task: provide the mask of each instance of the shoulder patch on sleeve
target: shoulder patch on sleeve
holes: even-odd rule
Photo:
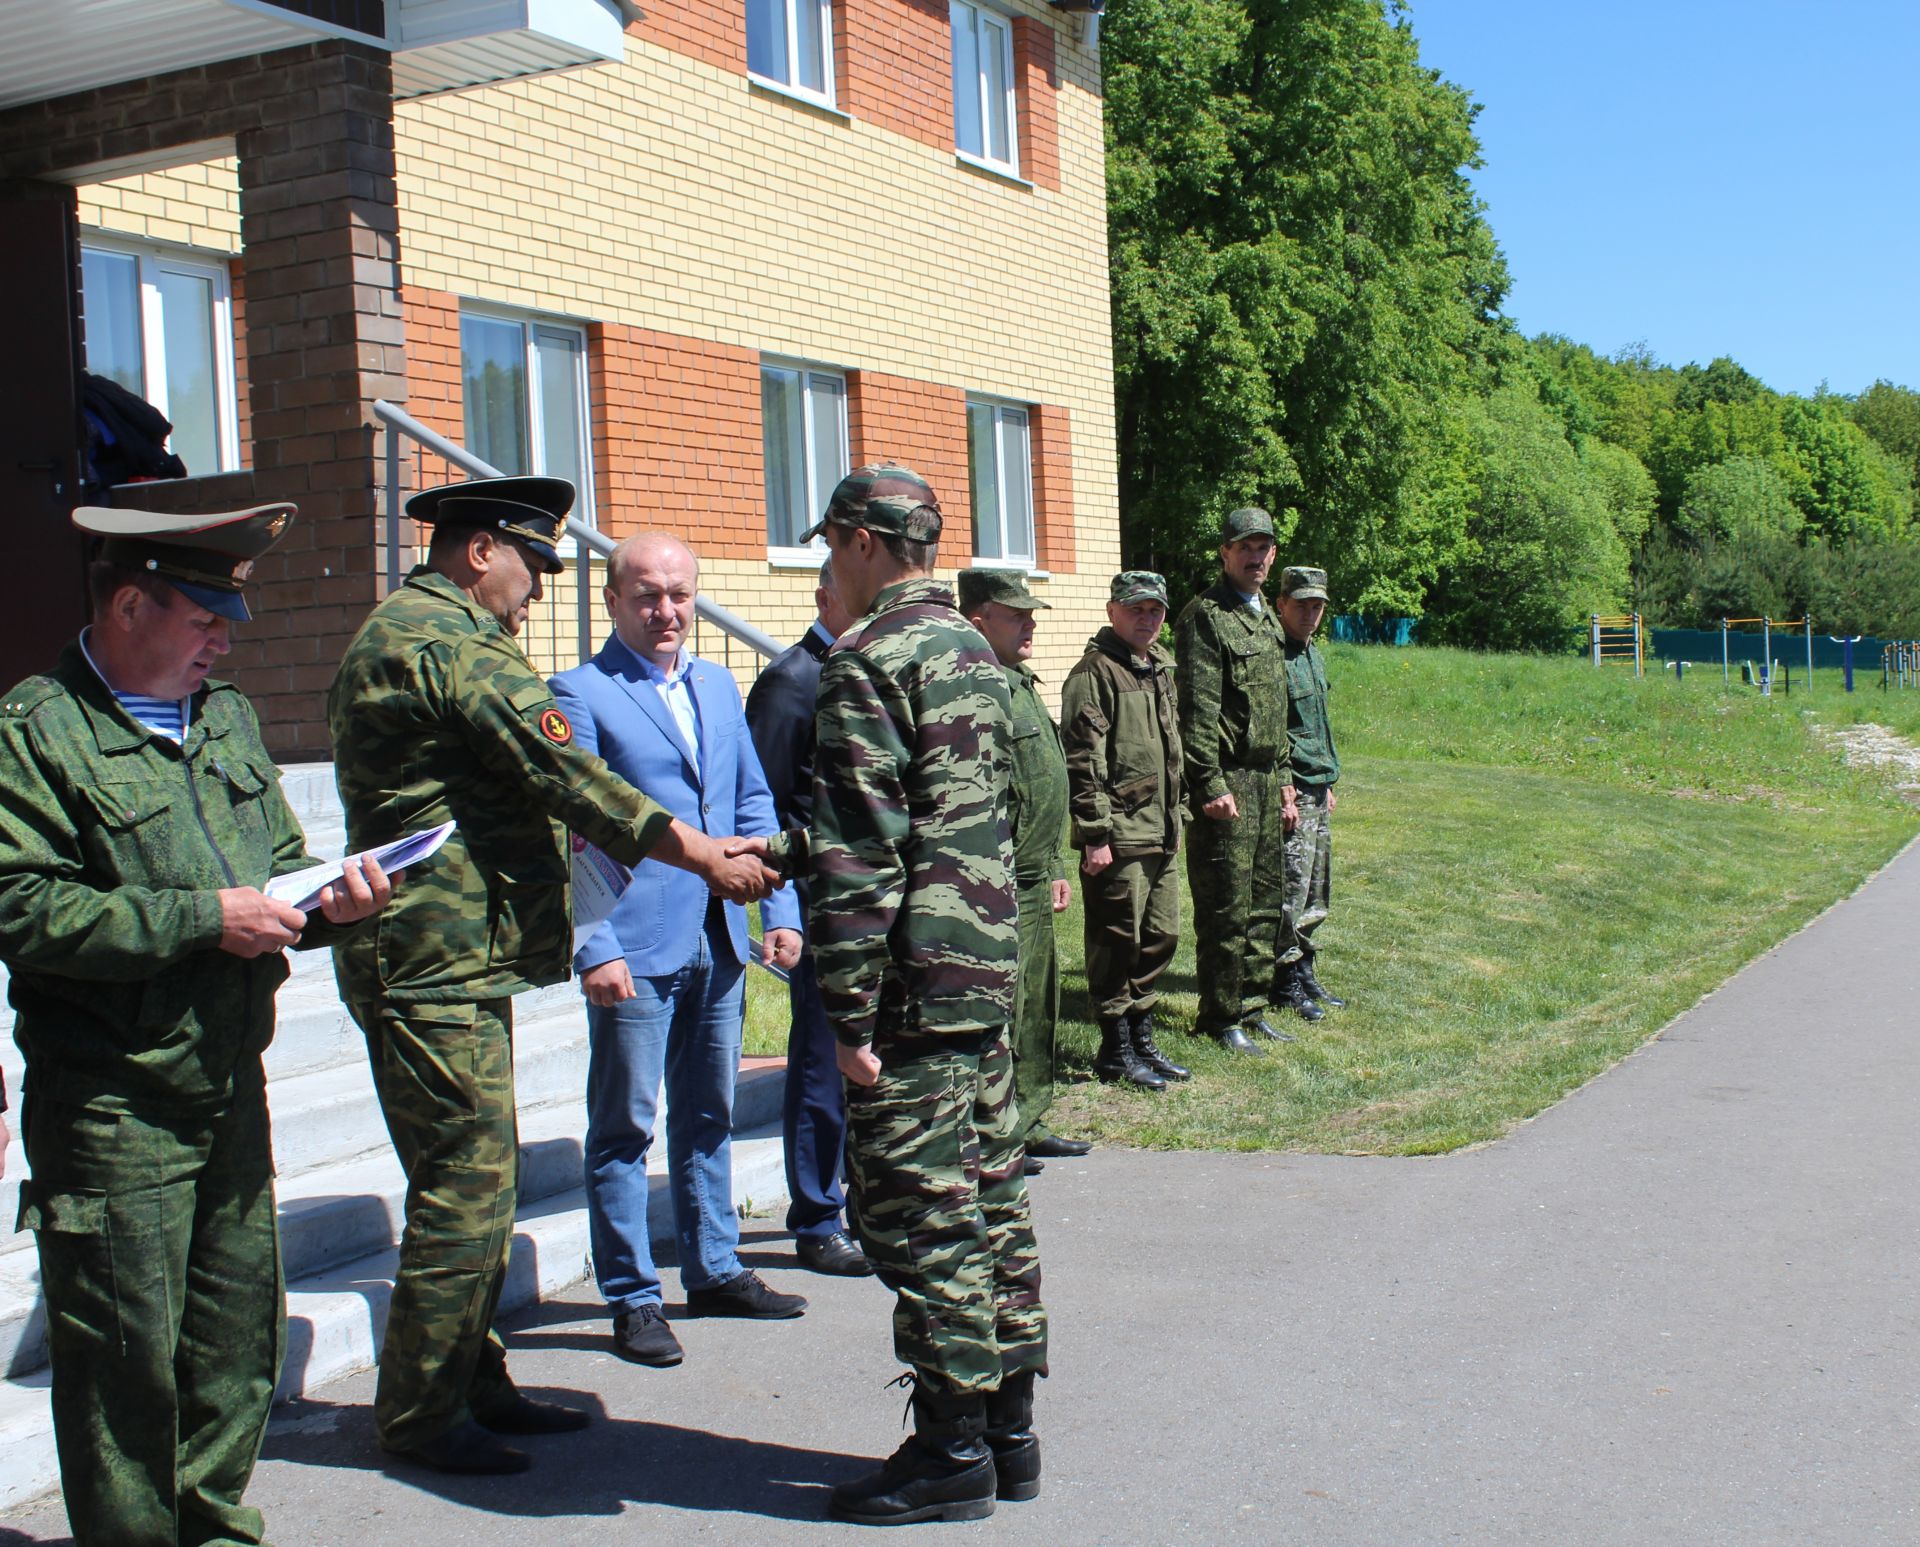
[[[539,717],[539,729],[547,739],[557,745],[568,745],[573,739],[573,729],[567,716],[559,708],[547,708]]]

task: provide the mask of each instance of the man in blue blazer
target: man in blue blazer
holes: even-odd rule
[[[875,1268],[843,1227],[845,1196],[840,1174],[846,1131],[846,1093],[811,954],[804,952],[790,979],[791,1016],[783,1120],[783,1140],[790,1201],[786,1226],[794,1233],[799,1263],[817,1272],[847,1276],[870,1276]],[[746,717],[768,782],[778,823],[785,830],[808,829],[812,822],[816,699],[823,661],[837,638],[855,622],[839,599],[828,564],[823,564],[815,597],[818,617],[802,639],[771,661],[759,674],[747,696]],[[798,876],[791,882],[804,918],[809,893],[807,879]]]
[[[689,1314],[778,1319],[802,1314],[805,1298],[775,1292],[740,1262],[731,1176],[732,1105],[741,1047],[748,938],[744,907],[714,898],[696,876],[644,860],[615,909],[573,959],[588,1002],[590,1045],[585,1175],[592,1248],[599,1288],[614,1314],[614,1352],[637,1363],[679,1364],[683,1349],[661,1313],[661,1281],[652,1261],[647,1222],[647,1168],[663,1075],[666,1089],[669,1188]],[[698,561],[685,545],[665,534],[641,534],[622,543],[611,558],[605,598],[615,632],[595,659],[554,678],[551,687],[579,742],[680,819],[706,832],[761,836],[777,831],[773,806],[731,674],[685,649],[697,593]],[[767,960],[789,969],[800,959],[799,904],[789,888],[763,903]]]

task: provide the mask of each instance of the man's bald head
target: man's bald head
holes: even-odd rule
[[[625,571],[636,565],[644,564],[650,568],[668,567],[677,572],[683,569],[688,579],[697,585],[699,559],[684,542],[668,533],[658,532],[642,532],[625,539],[616,546],[609,559],[609,581],[615,588],[623,588]]]
[[[698,587],[698,559],[687,545],[667,533],[648,532],[630,537],[618,545],[609,559],[609,581],[603,596],[619,637],[630,649],[663,670],[673,668],[691,630]]]

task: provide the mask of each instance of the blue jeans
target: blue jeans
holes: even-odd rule
[[[590,1046],[584,1173],[595,1271],[602,1296],[615,1311],[662,1301],[661,1282],[649,1249],[647,1168],[663,1075],[666,1087],[668,1180],[684,1288],[715,1286],[743,1271],[737,1255],[739,1228],[731,1182],[732,1106],[742,1044],[744,968],[727,953],[716,961],[710,930],[702,932],[695,956],[678,973],[656,978],[634,977],[636,997],[610,1007],[588,1006]]]

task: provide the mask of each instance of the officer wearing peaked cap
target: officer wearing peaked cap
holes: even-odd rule
[[[374,1413],[382,1446],[442,1471],[522,1471],[530,1457],[497,1437],[580,1428],[585,1413],[521,1397],[507,1374],[503,1345],[492,1329],[514,1225],[518,1163],[511,1037],[511,996],[568,977],[572,954],[568,854],[556,835],[557,821],[628,866],[648,857],[698,873],[718,896],[741,902],[765,895],[773,875],[735,839],[717,840],[677,820],[576,744],[571,723],[515,642],[548,576],[565,568],[555,548],[575,493],[563,478],[517,477],[475,480],[414,495],[406,513],[434,528],[428,559],[370,614],[344,656],[330,692],[329,718],[350,845],[357,850],[454,819],[458,830],[415,873],[377,937],[348,941],[335,955],[342,995],[366,1037],[375,1083],[409,1186],[399,1266],[380,1358]]]
[[[253,565],[294,519],[290,504],[192,517],[86,507],[74,523],[102,540],[88,574],[93,620],[50,671],[13,687],[0,711],[0,941],[27,1069],[21,1124],[31,1175],[22,1183],[18,1225],[35,1233],[47,1312],[56,1440],[68,1513],[78,1544],[260,1542],[261,1515],[241,1502],[263,1435],[284,1344],[281,1281],[262,1053],[274,1033],[274,992],[287,975],[283,947],[327,945],[386,902],[389,881],[371,865],[323,892],[316,919],[263,894],[268,879],[312,864],[247,700],[207,674],[248,612],[243,590]]]

